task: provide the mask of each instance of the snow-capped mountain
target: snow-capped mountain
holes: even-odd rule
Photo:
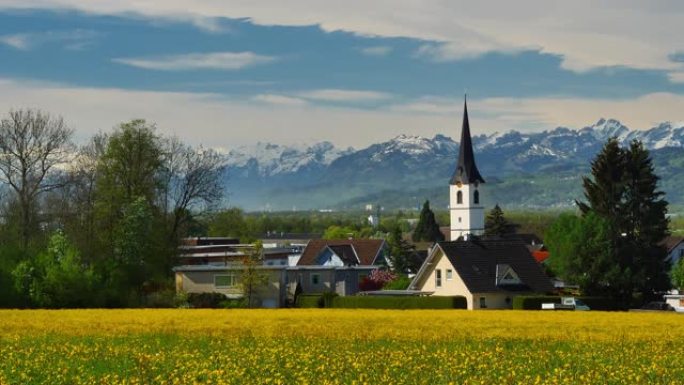
[[[252,176],[266,177],[280,174],[295,173],[305,169],[315,169],[327,166],[340,156],[353,152],[352,148],[342,150],[335,147],[331,142],[325,141],[309,146],[289,146],[259,142],[255,145],[240,147],[227,153],[227,165],[229,169],[240,170]]]
[[[254,209],[266,207],[277,208],[307,208],[352,204],[368,199],[383,200],[390,196],[397,201],[410,196],[425,195],[422,189],[441,191],[452,172],[458,156],[458,143],[443,135],[427,138],[419,136],[401,135],[384,142],[375,144],[359,150],[338,148],[328,141],[309,146],[287,146],[263,143],[237,149],[228,153],[228,188],[231,193],[232,203]],[[665,122],[646,130],[633,130],[613,119],[600,119],[594,124],[578,129],[560,127],[542,132],[526,133],[511,131],[473,137],[476,159],[481,172],[489,183],[500,183],[502,190],[496,198],[501,203],[509,202],[533,205],[567,204],[581,195],[580,177],[588,172],[590,162],[609,137],[617,137],[621,144],[626,146],[634,139],[640,140],[652,153],[663,179],[664,189],[684,186],[684,172],[672,172],[684,163],[684,122],[678,123]],[[544,187],[524,185],[535,178],[545,178]],[[444,194],[435,194],[437,200]],[[682,158],[681,162],[670,160]]]

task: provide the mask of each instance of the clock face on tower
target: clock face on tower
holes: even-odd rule
[[[457,187],[460,188],[462,187],[462,183],[461,181],[457,181],[456,184]]]

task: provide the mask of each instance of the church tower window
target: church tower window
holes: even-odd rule
[[[458,191],[457,194],[457,204],[462,204],[463,202],[463,196],[462,191]]]
[[[479,204],[479,191],[475,190],[474,193],[473,198],[474,204]]]

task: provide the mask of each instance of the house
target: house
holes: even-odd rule
[[[343,296],[359,293],[359,283],[374,270],[384,263],[387,246],[384,240],[310,240],[295,267],[287,264],[292,248],[284,247],[264,249],[264,265],[256,267],[266,278],[267,284],[257,290],[256,297],[262,307],[283,307],[294,299],[295,292],[299,289],[303,293],[314,293],[333,292]],[[245,245],[208,245],[195,247],[192,257],[186,255],[182,260],[188,263],[173,268],[176,284],[176,290],[191,293],[214,292],[223,294],[230,298],[240,298],[243,294],[239,282],[245,269],[237,255],[246,256],[252,250]],[[210,247],[224,247],[224,250],[204,249]]]
[[[386,255],[388,247],[384,239],[341,239],[333,240],[317,239],[309,241],[296,266],[377,266],[386,264]]]
[[[256,268],[266,279],[267,283],[256,290],[255,296],[261,307],[283,307],[293,300],[298,286],[303,294],[313,293],[334,292],[342,296],[355,294],[359,292],[359,284],[364,277],[369,275],[378,266],[273,266],[263,265]],[[230,298],[241,298],[243,295],[239,277],[244,273],[244,266],[239,264],[227,265],[187,265],[173,267],[177,292],[196,293],[214,292],[223,294]]]
[[[539,265],[532,257],[523,242],[513,240],[467,237],[452,242],[440,242],[434,247],[409,287],[409,290],[419,290],[445,296],[460,295],[466,297],[469,309],[496,308],[510,308],[514,297],[523,294],[553,292],[553,286]]]
[[[553,291],[553,285],[529,251],[525,242],[521,237],[493,238],[484,237],[484,203],[481,197],[485,182],[476,165],[472,143],[466,102],[464,105],[464,112],[458,160],[456,168],[450,182],[450,227],[448,232],[450,241],[439,242],[429,252],[425,261],[409,286],[409,290],[435,293],[432,295],[445,296],[461,295],[467,299],[468,309],[501,308],[510,308],[514,297],[521,294],[544,294]]]
[[[682,257],[684,257],[684,237],[678,236],[667,236],[661,243],[667,250],[667,255],[666,260],[673,266],[677,264]]]

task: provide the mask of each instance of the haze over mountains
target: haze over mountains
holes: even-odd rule
[[[358,150],[337,148],[333,143],[323,142],[310,146],[286,146],[266,142],[229,151],[227,173],[229,197],[228,204],[251,210],[277,210],[330,208],[343,209],[359,209],[369,203],[379,204],[387,208],[415,208],[425,199],[431,199],[436,208],[447,208],[448,184],[458,153],[458,143],[443,134],[428,138],[417,136],[401,135],[390,140]],[[497,202],[507,207],[547,208],[552,207],[570,207],[575,199],[582,197],[581,177],[588,173],[591,160],[609,137],[615,136],[625,145],[634,139],[641,140],[652,153],[663,189],[672,204],[684,203],[680,192],[684,186],[684,122],[677,123],[665,122],[647,130],[633,130],[613,119],[601,119],[594,124],[577,130],[561,127],[549,131],[530,133],[511,131],[473,137],[478,166],[488,185],[482,194],[486,202]]]

